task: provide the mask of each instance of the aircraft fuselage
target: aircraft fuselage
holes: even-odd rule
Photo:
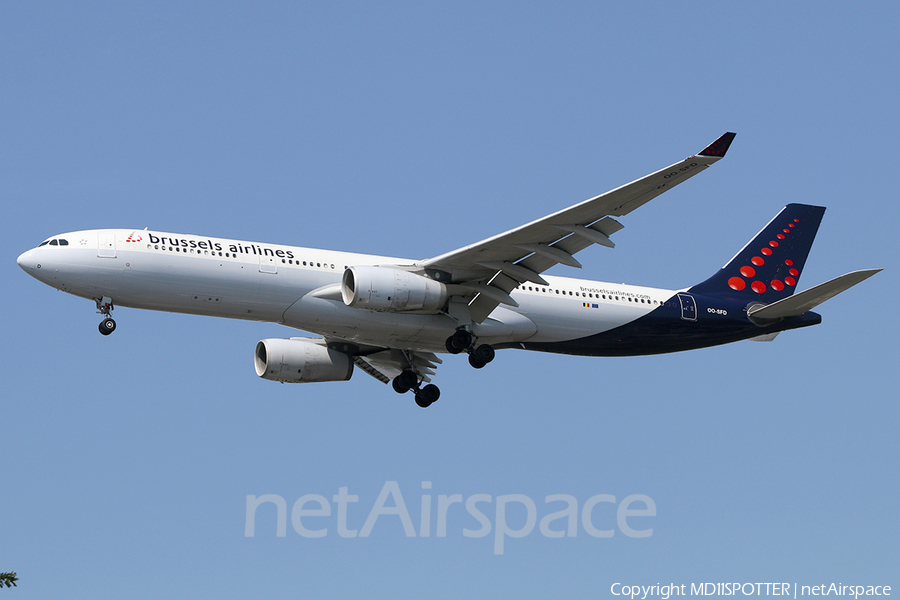
[[[457,327],[457,321],[444,313],[377,312],[346,306],[337,294],[343,272],[351,265],[413,265],[409,259],[141,230],[80,230],[55,236],[52,241],[21,255],[18,262],[28,273],[48,285],[80,297],[97,300],[108,296],[116,306],[278,323],[329,338],[337,338],[359,344],[445,353],[444,343]],[[654,354],[715,345],[820,322],[816,313],[764,327],[751,323],[746,314],[747,301],[703,296],[680,291],[562,277],[546,276],[547,286],[526,282],[510,293],[519,307],[498,306],[485,321],[473,325],[473,335],[499,349],[511,347],[588,356],[616,356]]]

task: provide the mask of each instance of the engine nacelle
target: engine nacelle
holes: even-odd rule
[[[257,375],[265,379],[289,383],[310,382],[347,381],[352,376],[354,363],[349,355],[330,349],[310,338],[292,338],[290,339],[266,339],[258,342],[255,349],[254,362]]]
[[[446,285],[425,277],[404,270],[373,266],[353,266],[345,270],[341,285],[342,299],[347,306],[381,312],[424,312],[441,310],[446,302],[448,295]]]

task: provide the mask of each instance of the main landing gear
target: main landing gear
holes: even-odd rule
[[[445,344],[447,351],[453,354],[468,353],[468,359],[471,366],[478,369],[482,368],[495,358],[495,350],[488,344],[475,345],[475,338],[470,332],[464,329],[459,329],[447,339]],[[430,384],[421,387],[420,376],[411,368],[407,368],[392,380],[392,387],[398,393],[403,394],[414,389],[416,404],[425,409],[440,398],[440,390],[436,385]]]
[[[103,296],[105,297],[96,300],[97,311],[105,317],[99,325],[99,330],[101,334],[105,336],[111,334],[116,328],[116,323],[110,316],[111,312],[114,308],[111,298]]]
[[[415,390],[415,401],[418,406],[425,409],[439,399],[440,393],[439,389],[435,384],[430,384],[420,387],[419,377],[414,371],[407,369],[402,372],[392,380],[392,388],[398,393],[402,394],[411,390]]]
[[[468,359],[471,366],[477,369],[482,368],[493,360],[495,356],[495,351],[490,345],[486,344],[475,346],[475,338],[470,332],[464,329],[459,329],[445,341],[446,350],[452,354],[458,354],[466,351],[469,355]]]

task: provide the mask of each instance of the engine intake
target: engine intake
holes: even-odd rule
[[[400,269],[372,266],[355,266],[347,268],[343,275],[341,287],[342,298],[346,306],[381,312],[436,312],[442,309],[447,300],[448,295],[446,285],[428,278]]]
[[[349,355],[328,348],[316,340],[308,338],[292,338],[290,339],[266,339],[258,342],[255,349],[254,362],[257,375],[265,379],[291,383],[341,381],[349,380],[353,372],[354,363]]]

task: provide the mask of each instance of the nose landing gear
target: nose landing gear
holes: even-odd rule
[[[114,308],[111,298],[105,296],[99,299],[95,299],[98,311],[101,314],[105,317],[99,325],[99,330],[102,335],[110,335],[116,328],[116,322],[109,316]]]

